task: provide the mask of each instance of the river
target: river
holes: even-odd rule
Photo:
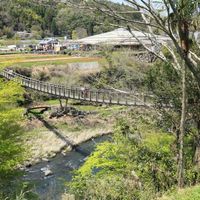
[[[73,170],[79,168],[84,162],[87,157],[94,149],[97,144],[107,140],[111,140],[111,136],[105,135],[85,142],[80,145],[76,147],[76,149],[70,152],[66,153],[66,155],[59,154],[55,157],[48,161],[43,161],[25,170],[24,179],[34,185],[34,190],[38,195],[40,200],[61,200],[61,195],[66,191],[66,187],[65,183],[71,180],[73,175]],[[45,168],[49,168],[53,175],[45,176],[44,171]]]

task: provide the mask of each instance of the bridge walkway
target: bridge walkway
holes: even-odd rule
[[[152,106],[153,104],[152,96],[150,95],[141,94],[137,93],[133,93],[117,92],[109,90],[85,89],[77,88],[73,87],[69,88],[63,85],[58,85],[30,78],[17,73],[11,70],[3,70],[0,74],[3,77],[9,80],[13,80],[20,83],[23,86],[27,88],[31,89],[54,96],[61,99],[68,99],[81,100],[91,102],[106,104],[118,105],[133,106]]]

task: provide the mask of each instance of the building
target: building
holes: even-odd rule
[[[120,28],[115,30],[108,32],[92,36],[91,36],[77,40],[66,42],[65,46],[66,45],[68,49],[75,49],[84,50],[97,49],[102,47],[103,46],[111,46],[117,48],[125,47],[133,49],[138,49],[142,48],[141,42],[148,46],[152,46],[152,36],[148,33],[136,31],[132,31],[132,34],[127,30],[123,28]],[[161,43],[162,42],[169,42],[171,41],[169,37],[158,35],[156,35],[156,41]]]
[[[50,50],[54,50],[54,47],[57,45],[59,45],[59,43],[58,39],[52,38],[47,38],[43,39],[43,40],[39,42],[39,46],[45,51]]]

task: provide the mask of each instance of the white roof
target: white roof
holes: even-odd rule
[[[41,45],[54,43],[57,43],[59,41],[57,39],[53,38],[45,38],[38,43]]]
[[[140,44],[137,39],[132,35],[134,35],[141,40],[147,45],[151,45],[152,44],[150,39],[148,38],[152,36],[148,33],[136,31],[131,31],[134,33],[132,34],[127,30],[123,28],[118,28],[120,29],[113,30],[113,31],[100,34],[84,38],[77,40],[74,42],[85,44],[97,45],[100,44],[105,44],[110,45],[108,44],[115,45],[138,45]],[[157,42],[158,41],[162,42],[165,41],[170,41],[170,39],[169,38],[164,36],[156,35]]]

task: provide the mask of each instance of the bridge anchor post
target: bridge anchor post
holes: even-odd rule
[[[64,107],[63,107],[61,98],[59,98],[60,108],[62,110],[64,110]]]
[[[67,110],[68,104],[68,98],[66,98],[65,101],[65,112]]]

